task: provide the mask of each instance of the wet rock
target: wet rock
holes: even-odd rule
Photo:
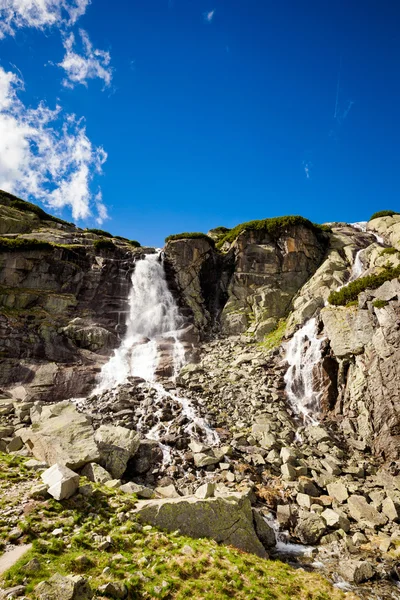
[[[128,466],[130,473],[142,475],[148,472],[148,471],[161,463],[163,459],[162,451],[159,445],[156,441],[148,440],[141,440],[139,447],[133,458],[130,461]]]

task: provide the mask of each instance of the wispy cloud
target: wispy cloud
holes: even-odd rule
[[[70,207],[74,219],[85,219],[94,213],[99,224],[107,218],[107,211],[98,190],[94,195],[91,190],[93,175],[102,173],[102,166],[108,157],[102,147],[95,147],[87,136],[84,122],[73,114],[64,114],[60,106],[51,109],[43,102],[34,108],[26,107],[17,95],[23,88],[23,80],[13,72],[7,72],[0,66],[0,188],[25,197],[40,201],[49,207],[56,209]]]
[[[73,25],[85,12],[91,0],[0,0],[0,40],[7,35],[14,36],[17,30],[23,28],[30,27],[42,30],[53,26],[60,27]]]
[[[76,40],[75,36],[72,32],[65,38],[63,43],[66,53],[61,63],[57,65],[65,70],[66,76],[63,82],[64,87],[72,88],[77,84],[81,84],[87,86],[89,79],[101,79],[104,83],[104,88],[110,85],[112,77],[111,57],[109,52],[93,48],[93,46],[86,31],[80,28],[79,32],[82,44],[82,54],[75,51]]]
[[[306,178],[309,179],[311,178],[311,170],[313,166],[313,164],[309,161],[303,161],[303,168]]]
[[[203,14],[204,18],[205,21],[211,23],[213,19],[215,14],[215,9],[212,9],[214,10],[208,11]]]

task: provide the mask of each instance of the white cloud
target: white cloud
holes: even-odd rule
[[[60,27],[73,25],[85,12],[91,0],[0,0],[0,40],[7,35],[15,35],[16,30],[27,27],[32,27],[41,30],[54,26]]]
[[[313,164],[309,161],[303,161],[303,168],[307,179],[310,179],[311,177],[311,170],[313,166]]]
[[[212,10],[204,13],[204,18],[206,22],[211,22],[213,20],[215,13],[215,9]]]
[[[0,188],[28,199],[39,201],[51,208],[60,209],[64,207],[70,207],[74,219],[84,219],[90,216],[94,206],[97,223],[101,223],[107,216],[107,211],[102,201],[100,191],[94,196],[90,190],[94,173],[100,174],[107,156],[102,147],[94,147],[87,135],[82,119],[78,120],[73,114],[63,115],[61,107],[57,106],[52,110],[42,102],[35,108],[26,107],[18,97],[18,93],[23,87],[23,83],[19,77],[11,72],[7,72],[0,67]]]
[[[57,65],[65,70],[66,78],[62,81],[65,87],[73,88],[75,84],[81,84],[87,86],[87,80],[98,78],[104,81],[105,87],[110,85],[112,77],[112,69],[110,65],[111,58],[109,52],[93,48],[93,46],[86,31],[80,29],[79,31],[82,42],[83,51],[81,55],[74,51],[74,47],[76,42],[74,34],[70,33],[64,40],[63,44],[66,52],[62,62]]]

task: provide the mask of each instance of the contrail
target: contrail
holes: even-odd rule
[[[336,101],[335,106],[334,119],[338,118],[337,117],[338,102],[339,98],[340,81],[341,77],[342,61],[342,57],[341,55],[340,61],[338,77],[336,95]]]

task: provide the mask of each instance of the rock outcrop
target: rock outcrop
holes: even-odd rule
[[[257,555],[263,557],[267,556],[266,550],[257,536],[254,527],[251,504],[248,498],[239,494],[233,494],[226,497],[222,497],[203,499],[199,499],[195,497],[173,498],[166,500],[153,500],[140,502],[135,512],[140,521],[151,524],[167,531],[174,531],[179,529],[182,534],[197,538],[207,537]]]

